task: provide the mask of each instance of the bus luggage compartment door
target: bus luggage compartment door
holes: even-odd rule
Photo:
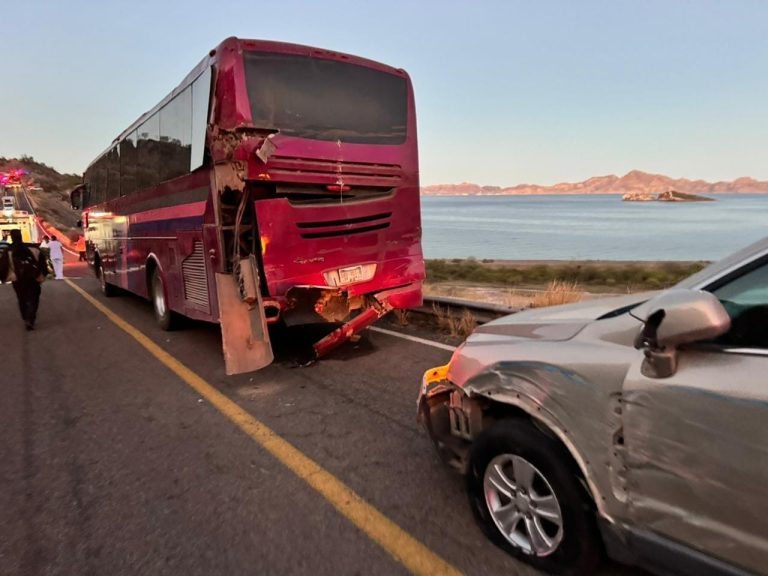
[[[249,258],[241,260],[237,275],[216,273],[216,281],[226,374],[231,375],[258,370],[271,364],[274,358],[268,331],[261,293],[258,289],[259,283],[258,263],[252,254]]]

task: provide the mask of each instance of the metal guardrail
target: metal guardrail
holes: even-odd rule
[[[465,309],[473,314],[478,323],[484,323],[500,317],[515,313],[523,309],[522,308],[456,298],[448,297],[426,296],[422,307],[413,311],[418,313],[433,316],[435,315],[435,307],[455,316],[461,315]]]
[[[420,314],[435,316],[435,306],[455,316],[460,316],[466,309],[476,317],[478,323],[483,323],[524,310],[526,306],[513,306],[442,296],[424,296],[424,306],[414,311]],[[623,295],[618,293],[595,293],[583,292],[581,300],[587,300],[595,298],[618,296]],[[548,292],[546,290],[524,289],[517,289],[516,292],[527,292],[532,294]]]

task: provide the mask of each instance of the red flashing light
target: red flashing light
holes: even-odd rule
[[[346,192],[352,189],[351,188],[351,187],[347,185],[328,185],[327,184],[326,189],[333,192]]]

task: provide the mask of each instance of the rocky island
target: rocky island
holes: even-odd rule
[[[622,196],[622,201],[643,202],[651,201],[672,202],[691,202],[712,201],[715,199],[695,194],[684,193],[673,190],[654,194],[646,192],[631,192],[627,193]]]

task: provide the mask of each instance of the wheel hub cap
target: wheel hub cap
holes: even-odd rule
[[[542,557],[553,553],[562,541],[563,535],[563,527],[562,514],[557,497],[548,480],[536,467],[524,458],[516,455],[503,454],[494,458],[487,466],[483,481],[486,504],[491,517],[499,530],[508,542],[525,553]]]
[[[522,494],[518,493],[515,501],[515,505],[518,511],[524,514],[529,513],[531,508],[530,499]]]

